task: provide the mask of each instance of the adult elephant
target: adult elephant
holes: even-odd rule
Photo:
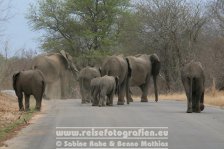
[[[133,56],[128,56],[127,58],[130,64],[130,67],[132,72],[130,80],[130,86],[136,86],[140,87],[141,91],[142,91],[141,102],[148,102],[148,98],[147,98],[149,87],[150,79],[151,75],[153,78],[155,94],[155,99],[156,103],[158,100],[157,81],[157,77],[159,73],[160,69],[160,61],[159,57],[155,54],[149,55],[143,54],[139,54],[141,55]],[[130,95],[128,100],[133,101]]]
[[[129,94],[128,90],[129,86],[129,81],[131,74],[131,70],[127,59],[126,59],[121,55],[118,56],[110,56],[105,59],[102,65],[101,72],[101,76],[107,75],[110,76],[118,77],[119,78],[118,85],[118,105],[124,105],[124,98],[126,92],[126,97],[130,96],[127,94]],[[129,104],[129,102],[128,97],[127,100],[127,104]]]
[[[33,95],[36,101],[36,107],[34,107],[38,110],[42,109],[41,108],[42,97],[45,89],[45,80],[43,75],[41,71],[37,70],[29,70],[25,71],[22,71],[18,72],[13,75],[13,87],[18,98],[19,108],[20,111],[24,110],[23,101],[23,92],[25,96],[25,109],[26,111],[30,110],[30,96]]]
[[[41,55],[38,56],[33,59],[32,64],[32,68],[35,69],[39,69],[43,74],[45,78],[46,86],[45,98],[53,98],[51,95],[53,91],[54,88],[57,87],[55,82],[59,82],[59,91],[54,91],[53,95],[54,94],[57,94],[55,93],[60,92],[59,97],[55,97],[54,95],[54,98],[65,98],[65,85],[67,84],[65,80],[66,78],[66,71],[71,71],[77,79],[78,75],[78,71],[76,67],[72,61],[72,57],[66,52],[63,50],[59,51],[61,52],[55,53],[49,53]]]
[[[193,61],[185,65],[181,71],[181,77],[184,88],[186,93],[187,99],[187,113],[190,113],[195,112],[200,113],[204,108],[204,100],[205,82],[205,76],[204,71],[200,62],[195,62]]]
[[[88,66],[86,67],[81,70],[80,71],[78,81],[79,81],[80,91],[82,98],[82,103],[90,103],[91,101],[90,84],[91,80],[94,78],[99,77],[101,76],[100,71],[100,69],[94,67],[90,67]]]

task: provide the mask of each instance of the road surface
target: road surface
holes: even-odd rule
[[[119,106],[115,105],[112,107],[93,107],[89,104],[85,105],[81,104],[80,100],[70,99],[68,100],[52,100],[46,102],[48,108],[39,113],[31,122],[32,124],[25,128],[14,138],[6,142],[7,146],[1,148],[14,149],[56,149],[56,127],[168,127],[168,148],[171,149],[224,149],[224,110],[213,107],[206,107],[202,113],[197,113],[189,114],[185,113],[187,103],[178,101],[169,101],[161,100],[157,103],[153,102],[143,103],[137,101],[129,105]]]

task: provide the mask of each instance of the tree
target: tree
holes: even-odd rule
[[[96,50],[107,48],[116,41],[116,36],[118,29],[117,20],[121,17],[124,12],[128,10],[129,0],[68,0],[64,1],[60,0],[40,0],[35,4],[31,4],[27,17],[34,30],[44,30],[46,34],[43,38],[42,43],[42,47],[46,50],[57,50],[62,48],[66,50],[70,50],[74,54],[78,54],[83,51]]]
[[[0,36],[2,36],[4,29],[4,23],[10,18],[10,14],[8,13],[10,13],[11,1],[5,0],[0,0],[0,13],[1,11],[0,18]]]
[[[167,85],[168,90],[171,90],[171,86],[175,86],[178,88],[177,84],[180,84],[180,80],[175,78],[180,78],[180,70],[184,63],[188,61],[193,58],[192,54],[195,49],[194,47],[202,30],[202,28],[206,22],[206,17],[202,15],[202,10],[199,4],[196,5],[188,3],[187,0],[168,0],[164,1],[158,0],[149,0],[141,4],[137,8],[138,12],[141,19],[142,20],[140,30],[141,28],[141,37],[140,37],[147,48],[157,52],[160,56],[163,65],[162,70],[164,74]],[[172,83],[175,84],[177,85],[172,85]]]

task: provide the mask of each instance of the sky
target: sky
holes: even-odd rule
[[[41,37],[41,33],[36,31],[32,31],[31,27],[30,27],[26,18],[25,17],[27,13],[29,6],[29,4],[34,2],[37,0],[12,0],[11,5],[12,8],[10,13],[12,16],[4,25],[5,30],[3,31],[4,36],[0,38],[1,42],[0,51],[2,54],[3,52],[2,48],[6,40],[7,42],[8,40],[9,49],[10,49],[8,54],[9,56],[13,56],[22,50],[19,49],[31,50],[36,51],[40,51],[39,46],[38,38]]]

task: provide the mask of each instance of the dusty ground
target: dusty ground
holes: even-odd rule
[[[5,127],[19,118],[22,113],[23,112],[18,112],[18,103],[16,97],[9,95],[1,93],[0,94],[0,129],[4,127]]]

